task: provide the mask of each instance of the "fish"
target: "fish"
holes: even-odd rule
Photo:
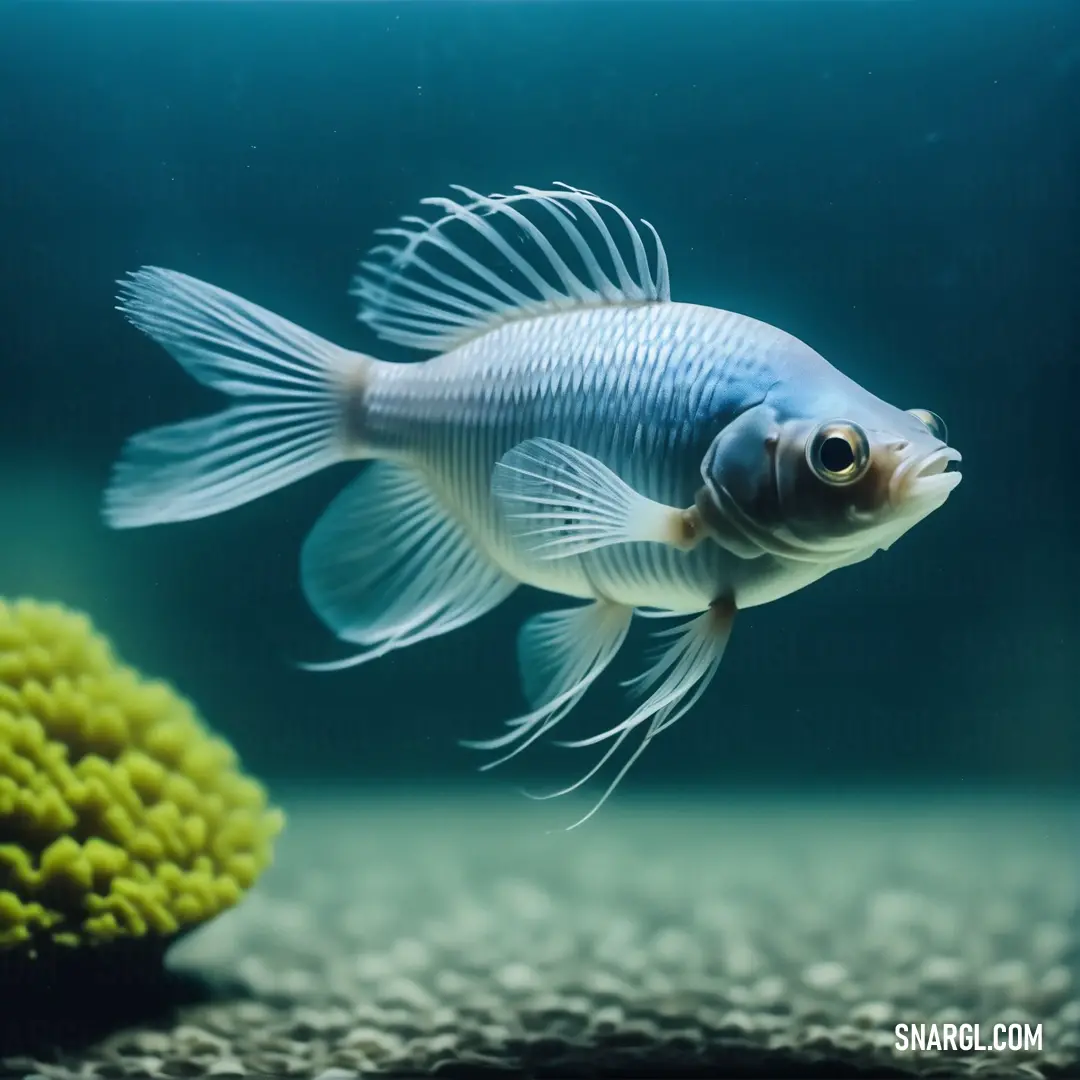
[[[742,313],[672,300],[668,258],[658,230],[592,192],[558,183],[487,195],[457,184],[378,234],[352,283],[361,322],[388,346],[427,354],[416,360],[385,360],[340,346],[222,288],[173,270],[144,266],[121,280],[118,309],[203,384],[233,400],[218,412],[144,431],[126,441],[106,486],[102,514],[110,527],[128,528],[203,518],[245,504],[338,463],[364,463],[316,521],[300,548],[299,569],[304,596],[322,622],[355,653],[308,667],[339,671],[467,626],[526,586],[565,598],[567,604],[528,617],[517,634],[517,660],[527,709],[493,737],[460,742],[495,755],[482,768],[497,766],[554,732],[622,649],[634,619],[666,619],[628,688],[628,715],[600,731],[559,745],[601,748],[591,769],[550,798],[579,789],[613,761],[614,777],[577,827],[598,811],[651,741],[697,705],[721,664],[738,611],[775,601],[888,547],[943,503],[962,478],[943,420],[929,409],[901,409],[872,394],[795,336]]]

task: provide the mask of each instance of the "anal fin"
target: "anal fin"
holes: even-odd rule
[[[518,583],[489,559],[417,471],[391,462],[375,462],[352,481],[327,508],[305,541],[301,556],[301,576],[304,593],[317,615],[342,639],[365,647],[361,653],[343,660],[305,666],[323,670],[348,667],[462,627],[495,607],[513,592]]]

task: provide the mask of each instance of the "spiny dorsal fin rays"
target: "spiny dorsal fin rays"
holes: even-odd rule
[[[620,208],[592,193],[558,183],[550,191],[518,185],[512,194],[482,195],[458,184],[451,187],[463,200],[438,195],[420,202],[443,213],[432,220],[410,214],[396,226],[377,231],[392,242],[376,245],[362,264],[352,290],[362,301],[360,317],[387,341],[433,351],[450,349],[502,323],[579,306],[667,301],[670,297],[667,257],[658,233],[648,221],[641,222],[653,237],[655,269],[651,264],[639,229]],[[491,262],[507,264],[527,291],[490,267]],[[558,244],[570,245],[580,266],[575,270],[558,250]],[[632,253],[630,264],[620,247],[620,237]],[[607,258],[613,274],[603,268],[600,256]],[[462,246],[469,240],[476,250]]]
[[[610,301],[619,296],[616,288],[600,269],[592,253],[575,230],[557,213],[553,216],[584,254],[587,266],[593,273],[594,282],[592,289],[576,275],[558,254],[550,241],[538,227],[515,207],[508,196],[485,197],[464,187],[451,185],[473,201],[465,208],[445,197],[434,197],[426,202],[449,211],[456,217],[464,220],[488,240],[496,250],[524,275],[543,298],[550,302],[557,302],[562,295],[500,235],[488,219],[496,211],[488,206],[499,200],[499,211],[520,228],[523,234],[534,242],[560,281],[570,294],[586,301],[595,300],[602,296]],[[538,204],[550,210],[547,200],[539,195]],[[475,208],[483,208],[482,214],[471,213]]]
[[[643,287],[646,283],[662,296],[664,292],[653,280],[643,242],[635,226],[620,208],[597,198],[593,193],[580,190],[576,193],[585,197],[581,203],[577,204],[590,219],[604,240],[616,272],[623,295],[644,299]],[[590,199],[600,201],[617,215],[624,226],[633,247],[639,283],[632,278],[618,250],[615,240]],[[547,198],[544,192],[534,188],[520,186],[519,190],[543,199],[543,205],[554,213],[556,209],[575,221],[573,211],[560,202]],[[584,261],[594,258],[577,230],[566,229]],[[658,268],[661,272],[666,272],[666,262],[661,241],[654,227],[642,218],[642,223],[648,228],[654,237],[660,257]],[[597,264],[597,276],[610,283]],[[556,187],[575,191],[564,184],[556,181]]]

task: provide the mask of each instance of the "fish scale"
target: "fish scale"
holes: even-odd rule
[[[523,324],[511,324],[424,365],[395,365],[369,391],[369,446],[395,451],[433,477],[455,513],[470,525],[494,559],[525,584],[579,596],[602,594],[633,606],[667,606],[675,589],[685,610],[702,611],[716,595],[725,554],[719,547],[684,553],[644,545],[595,552],[554,563],[521,560],[491,494],[490,476],[496,462],[516,443],[539,436],[572,443],[616,471],[643,494],[690,502],[698,481],[695,468],[716,429],[718,416],[729,415],[738,407],[731,383],[714,375],[711,392],[701,392],[697,417],[674,411],[686,400],[701,365],[688,364],[675,348],[674,335],[658,334],[674,318],[698,325],[695,342],[719,340],[731,319],[710,309],[671,305],[669,309],[629,307],[554,314]],[[559,349],[561,363],[552,371],[548,360]],[[575,374],[582,390],[570,390]],[[639,430],[644,443],[634,447]]]

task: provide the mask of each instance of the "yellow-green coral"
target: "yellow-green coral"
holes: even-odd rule
[[[189,703],[163,682],[147,680],[117,660],[108,644],[86,617],[57,605],[0,601],[0,953],[19,947],[34,953],[44,946],[93,946],[130,938],[168,939],[234,905],[270,862],[273,840],[284,822],[280,811],[268,808],[263,787],[239,772],[233,748],[206,729]]]

